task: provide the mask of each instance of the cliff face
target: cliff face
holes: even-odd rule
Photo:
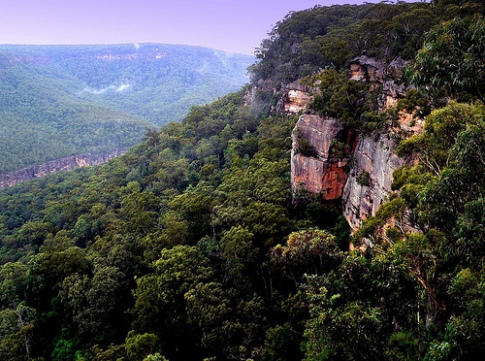
[[[342,196],[344,209],[344,215],[352,229],[359,228],[363,220],[376,213],[379,206],[386,201],[391,192],[391,185],[393,180],[392,175],[395,170],[407,162],[397,156],[395,152],[395,142],[385,135],[379,135],[377,139],[367,138],[360,138],[356,149],[354,153],[354,161],[348,178],[343,190]]]
[[[292,137],[291,176],[291,180],[293,193],[299,192],[297,190],[303,189],[313,194],[319,194],[323,200],[335,200],[341,197],[344,185],[347,179],[347,172],[345,171],[349,158],[334,154],[335,142],[340,141],[343,137],[347,146],[352,146],[353,138],[348,136],[348,132],[345,128],[343,123],[334,118],[328,117],[322,117],[314,115],[303,115],[299,119],[294,129]],[[304,152],[303,142],[306,142],[307,153],[309,148],[315,152],[310,155]]]
[[[400,113],[399,125],[386,134],[361,135],[357,137],[345,128],[343,124],[336,119],[305,115],[301,116],[293,132],[293,146],[291,164],[292,168],[291,175],[292,187],[294,194],[301,188],[315,195],[320,195],[322,200],[333,200],[342,199],[344,216],[354,230],[360,227],[363,220],[375,214],[378,208],[391,194],[392,174],[397,168],[413,160],[399,158],[395,152],[396,144],[393,134],[406,137],[422,130],[422,123],[418,120],[413,121],[409,114]],[[387,65],[366,57],[358,57],[350,66],[350,80],[363,81],[382,86],[382,91],[378,100],[380,112],[395,105],[398,98],[404,96],[407,89],[404,84],[397,84],[395,80],[401,77],[405,62],[398,59]],[[315,154],[310,155],[299,152],[302,142],[307,142],[316,149]],[[336,143],[345,145],[348,153],[334,151]]]
[[[88,166],[99,165],[108,161],[108,160],[126,153],[127,149],[123,148],[109,154],[102,155],[82,154],[53,160],[41,165],[27,167],[16,171],[0,174],[0,189],[16,185],[35,178],[39,178],[53,173],[71,170],[76,168]]]

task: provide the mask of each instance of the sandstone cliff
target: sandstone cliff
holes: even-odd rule
[[[375,214],[379,206],[388,199],[391,192],[392,174],[397,168],[413,160],[399,158],[395,151],[397,143],[394,136],[406,137],[422,130],[422,122],[414,119],[408,114],[400,113],[398,124],[385,133],[375,132],[371,135],[355,135],[336,119],[311,115],[301,116],[293,132],[293,145],[291,163],[291,175],[292,189],[295,195],[301,189],[320,196],[323,201],[342,200],[343,214],[353,230],[359,228],[363,220]],[[349,75],[351,80],[368,82],[382,89],[378,101],[379,110],[383,111],[397,103],[398,98],[403,96],[408,89],[400,80],[406,63],[398,58],[387,65],[382,62],[363,56],[352,61]],[[306,142],[315,149],[314,154],[303,154],[300,150],[302,142]],[[333,144],[345,145],[347,151],[336,153]]]
[[[336,141],[348,146],[351,150],[352,144],[355,140],[349,135],[349,131],[345,129],[344,124],[335,118],[312,115],[302,115],[299,119],[294,129],[292,137],[292,142],[291,165],[292,169],[291,176],[291,181],[293,193],[299,192],[297,190],[303,189],[313,194],[319,194],[323,200],[335,200],[340,198],[348,176],[345,168],[350,158],[340,155],[336,155],[334,150]],[[302,143],[304,140],[310,147],[315,150],[315,154],[309,155],[302,150]],[[346,142],[342,143],[341,139]]]
[[[47,175],[53,173],[71,170],[75,168],[88,166],[99,165],[108,161],[108,160],[126,153],[127,148],[123,148],[109,154],[100,155],[86,154],[72,156],[53,160],[41,165],[27,167],[16,171],[0,174],[0,189],[18,184],[35,178],[39,178]]]
[[[393,180],[392,175],[396,169],[405,164],[405,160],[398,157],[395,152],[395,144],[394,140],[385,135],[379,135],[377,139],[373,139],[369,137],[361,137],[354,153],[353,164],[342,194],[344,215],[352,229],[359,228],[362,221],[370,216],[375,214],[379,206],[386,201],[392,191],[391,186]]]

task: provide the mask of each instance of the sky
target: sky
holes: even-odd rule
[[[149,43],[179,44],[201,46],[237,53],[253,55],[255,50],[277,22],[290,12],[311,8],[317,5],[327,5],[364,2],[359,0],[127,0],[0,0],[0,44],[56,45],[61,44],[104,44]]]

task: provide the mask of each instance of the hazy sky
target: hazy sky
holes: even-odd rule
[[[204,46],[237,53],[253,54],[254,50],[267,35],[274,25],[290,12],[310,8],[317,4],[326,5],[364,2],[359,0],[195,0],[0,0],[0,44],[105,44],[154,42],[158,43],[181,44]]]

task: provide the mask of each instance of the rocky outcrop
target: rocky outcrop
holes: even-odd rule
[[[293,132],[293,143],[291,163],[291,173],[292,189],[295,196],[301,188],[314,195],[320,195],[322,200],[331,201],[342,199],[344,215],[353,230],[359,228],[363,220],[375,214],[380,205],[386,201],[391,193],[392,175],[397,168],[414,160],[398,158],[395,150],[396,146],[395,136],[406,138],[422,131],[422,121],[413,119],[412,115],[401,112],[399,116],[399,122],[383,134],[375,132],[371,135],[357,137],[347,129],[337,119],[307,115],[301,116]],[[387,65],[366,56],[354,58],[350,68],[350,80],[368,82],[380,89],[378,104],[379,111],[383,111],[396,105],[398,99],[404,96],[408,88],[401,80],[403,69],[408,63],[399,58]],[[309,145],[314,154],[303,154],[301,148],[308,150]]]
[[[289,84],[284,88],[283,105],[284,111],[291,113],[298,113],[306,109],[309,104],[312,100],[312,98],[307,87],[299,82],[294,82]]]
[[[338,143],[351,150],[354,139],[345,128],[343,123],[332,117],[322,117],[315,115],[301,115],[293,131],[292,140],[291,167],[291,179],[292,189],[294,194],[303,189],[313,194],[319,194],[323,200],[335,200],[341,197],[347,178],[346,168],[348,159],[345,155],[335,154],[335,148]]]
[[[424,122],[419,119],[414,119],[412,115],[404,112],[400,112],[398,125],[387,134],[376,134],[372,136],[360,137],[353,155],[352,166],[342,195],[344,215],[352,229],[360,228],[362,221],[375,214],[379,206],[387,200],[392,192],[391,185],[393,181],[393,172],[398,168],[406,164],[412,164],[416,161],[415,157],[401,158],[396,154],[397,138],[393,137],[407,138],[423,131]]]
[[[356,81],[361,81],[382,86],[381,95],[378,100],[378,106],[381,111],[396,105],[398,98],[403,97],[409,88],[402,80],[404,68],[410,63],[398,57],[388,64],[365,56],[358,56],[350,63],[350,79]]]
[[[322,201],[334,201],[342,199],[343,213],[352,229],[358,229],[363,221],[376,213],[380,205],[386,201],[392,192],[391,185],[393,181],[392,175],[395,170],[403,165],[415,161],[411,159],[405,159],[398,157],[395,150],[397,142],[391,135],[383,134],[356,137],[346,129],[341,122],[334,118],[321,117],[314,115],[302,115],[294,129],[292,138],[293,142],[291,157],[291,181],[293,194],[297,195],[301,189],[311,194],[318,195]],[[409,135],[419,132],[423,124],[419,121],[411,127],[408,123],[410,117],[404,117],[401,125]],[[300,150],[302,141],[306,141],[316,152],[312,155],[305,154]],[[347,147],[348,156],[336,153],[334,148],[337,142]]]
[[[27,167],[16,171],[0,174],[0,189],[22,183],[31,179],[43,177],[52,173],[66,171],[81,167],[97,165],[102,164],[115,157],[126,153],[127,148],[123,148],[109,154],[99,155],[88,154],[78,155],[53,160],[41,165]]]
[[[418,119],[413,119],[412,115],[404,112],[400,112],[398,124],[385,134],[375,133],[371,136],[361,136],[353,155],[353,163],[342,195],[344,215],[352,229],[360,228],[362,221],[375,214],[381,204],[387,200],[392,192],[391,186],[393,179],[392,174],[398,168],[414,160],[412,159],[402,159],[396,155],[396,142],[393,138],[396,134],[401,138],[407,138],[422,131],[423,122]],[[398,58],[387,65],[382,62],[361,55],[353,61],[351,67],[351,79],[358,81],[365,81],[382,86],[381,96],[377,99],[379,111],[383,111],[396,105],[399,98],[404,97],[409,87],[402,82],[403,70],[410,63]]]
[[[352,61],[350,65],[350,79],[356,81],[362,81],[366,82],[375,83],[382,80],[385,74],[384,69],[385,67],[383,62],[364,56],[359,56]]]
[[[311,97],[307,92],[295,89],[289,89],[286,94],[286,98],[284,102],[284,108],[286,112],[293,113],[297,113],[306,109],[306,108],[311,101]]]

